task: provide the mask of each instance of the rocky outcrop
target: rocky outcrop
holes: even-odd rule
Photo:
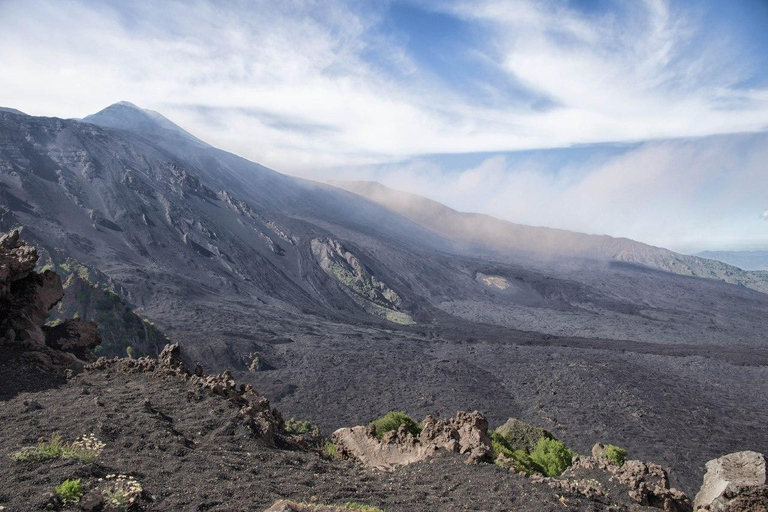
[[[417,437],[402,426],[398,430],[387,432],[380,440],[376,437],[374,429],[361,426],[340,429],[333,433],[333,440],[341,457],[358,461],[366,466],[382,470],[386,470],[424,460],[441,449],[456,453],[468,455],[467,463],[474,463],[491,460],[492,456],[491,441],[487,434],[488,426],[487,421],[481,413],[476,412],[459,412],[455,419],[441,420],[428,415],[423,422],[421,432]]]
[[[554,435],[546,429],[527,424],[515,418],[509,418],[503,425],[495,429],[495,433],[503,438],[511,450],[523,450],[529,453],[535,449],[540,439],[544,438],[549,439],[555,439]]]
[[[228,370],[218,375],[204,375],[199,365],[192,374],[181,358],[181,348],[179,344],[168,344],[157,358],[145,357],[135,359],[119,358],[107,359],[102,357],[92,364],[85,367],[87,371],[113,370],[128,373],[150,373],[160,377],[183,378],[193,387],[220,396],[240,406],[240,417],[256,436],[268,446],[273,447],[290,443],[290,438],[284,434],[284,422],[279,412],[271,408],[268,400],[257,393],[251,385],[238,385]]]
[[[707,462],[706,467],[707,471],[704,477],[703,484],[694,501],[697,510],[728,511],[768,511],[768,472],[766,458],[763,454],[752,451],[743,451],[730,454]]]
[[[618,466],[605,459],[593,457],[580,457],[558,478],[533,477],[532,480],[543,482],[554,488],[581,495],[589,499],[617,505],[627,506],[633,504],[656,508],[669,512],[691,512],[693,508],[689,498],[683,492],[670,487],[668,475],[662,467],[652,463],[630,460]]]
[[[21,357],[34,362],[50,371],[62,372],[66,369],[80,369],[85,361],[91,359],[90,350],[101,342],[95,325],[77,320],[68,320],[56,327],[44,327],[50,309],[61,300],[64,293],[59,275],[50,270],[40,273],[33,271],[39,258],[36,249],[20,240],[18,230],[0,237],[0,347],[13,350]]]
[[[329,275],[343,285],[353,299],[370,313],[399,324],[410,324],[414,321],[409,314],[404,311],[402,298],[391,288],[371,273],[353,253],[348,250],[337,240],[316,238],[311,241],[311,250],[321,268]]]

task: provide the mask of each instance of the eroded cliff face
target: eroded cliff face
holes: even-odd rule
[[[360,261],[358,257],[348,250],[338,240],[314,238],[311,242],[311,251],[324,271],[339,282],[355,301],[370,313],[400,324],[413,324],[413,318],[403,309],[403,300],[396,292],[370,272]]]
[[[32,360],[47,369],[58,372],[67,369],[78,369],[92,357],[89,351],[101,342],[96,325],[76,319],[67,320],[56,326],[44,326],[50,309],[60,301],[63,295],[63,289],[60,277],[50,270],[39,273],[34,270],[38,260],[37,250],[20,240],[18,230],[0,237],[0,347],[24,358]]]

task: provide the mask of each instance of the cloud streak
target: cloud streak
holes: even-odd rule
[[[752,75],[729,40],[701,44],[702,21],[697,13],[675,10],[661,0],[619,5],[604,13],[583,13],[560,2],[504,1],[413,3],[414,9],[439,11],[486,35],[468,40],[456,51],[468,59],[465,73],[489,94],[482,100],[456,87],[451,77],[427,71],[407,44],[411,34],[397,26],[389,27],[389,4],[290,2],[93,2],[84,0],[34,1],[0,3],[0,48],[4,71],[0,80],[0,97],[10,105],[35,114],[79,117],[122,99],[163,112],[203,139],[284,171],[306,175],[331,166],[385,162],[419,154],[500,151],[590,143],[756,130],[768,126],[768,94],[765,87],[741,88],[736,86]],[[484,81],[473,63],[509,77],[528,101],[493,92],[504,85]],[[437,61],[453,56],[438,54]]]
[[[768,234],[762,220],[768,220],[768,212],[762,213],[765,203],[764,192],[768,187],[768,134],[726,135],[643,143],[614,151],[602,151],[598,148],[586,149],[593,154],[579,163],[563,165],[545,152],[523,157],[513,154],[490,156],[464,168],[448,172],[439,163],[429,159],[419,159],[405,163],[337,171],[340,179],[372,179],[394,188],[426,196],[462,211],[481,212],[518,223],[626,237],[684,252],[721,248],[768,248]]]

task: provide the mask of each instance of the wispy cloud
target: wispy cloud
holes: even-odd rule
[[[485,213],[514,222],[631,238],[685,252],[719,248],[768,247],[768,231],[756,215],[764,209],[768,177],[768,134],[749,134],[650,142],[617,149],[587,148],[581,151],[592,153],[578,163],[566,164],[545,152],[522,157],[515,154],[486,157],[462,169],[448,172],[434,159],[419,159],[403,164],[392,164],[339,171],[339,178],[376,180],[394,188],[427,196],[460,210]],[[768,220],[767,211],[760,218]]]
[[[390,3],[284,1],[280,2],[101,2],[82,0],[8,1],[0,3],[0,96],[3,102],[34,114],[80,117],[121,99],[163,112],[203,139],[284,171],[315,176],[315,170],[339,165],[383,162],[418,154],[499,151],[605,141],[632,140],[754,130],[768,126],[768,94],[763,84],[748,88],[739,86],[755,74],[732,41],[701,36],[706,27],[699,12],[670,7],[666,2],[618,3],[605,12],[582,12],[561,1],[453,1],[430,4],[411,2],[411,9],[436,12],[461,22],[477,37],[462,38],[460,47],[435,48],[435,62],[461,58],[466,67],[443,66],[443,73],[428,68],[408,43],[416,34],[392,21]],[[476,86],[468,90],[455,87],[457,72]],[[506,74],[508,81],[488,78]]]

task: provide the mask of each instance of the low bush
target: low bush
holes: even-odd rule
[[[618,466],[622,466],[627,458],[627,451],[619,446],[609,444],[605,446],[605,457],[609,460],[614,464]]]
[[[102,490],[102,494],[105,504],[112,509],[122,512],[126,512],[134,507],[141,497],[143,492],[142,486],[134,477],[120,474],[112,474],[106,476]]]
[[[346,509],[354,510],[358,510],[366,512],[385,512],[384,510],[374,506],[362,504],[355,502],[348,502],[344,505]]]
[[[541,468],[542,475],[554,477],[561,475],[572,463],[574,452],[566,447],[564,443],[555,439],[541,438],[538,443],[535,450],[530,453],[530,459]]]
[[[92,434],[84,435],[79,439],[72,443],[68,443],[64,442],[59,434],[53,434],[49,442],[41,442],[34,446],[25,447],[13,454],[12,459],[17,462],[33,461],[38,462],[43,462],[60,458],[77,460],[84,463],[91,463],[96,459],[103,449],[106,446]]]
[[[370,423],[375,429],[375,434],[378,439],[380,439],[388,432],[398,430],[401,425],[405,425],[407,431],[417,437],[421,431],[420,425],[404,412],[400,411],[391,411]]]
[[[321,452],[321,456],[327,459],[338,459],[340,456],[337,449],[335,444],[331,440],[327,440]]]
[[[64,504],[74,504],[79,502],[84,493],[84,489],[80,479],[70,480],[69,479],[64,481],[58,486],[55,489],[55,493]]]
[[[294,418],[289,418],[285,423],[284,429],[287,434],[292,435],[304,435],[306,434],[319,435],[319,428],[309,421],[301,420]]]

